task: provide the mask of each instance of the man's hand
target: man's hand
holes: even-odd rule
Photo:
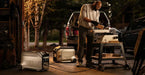
[[[97,28],[102,29],[104,29],[104,26],[99,24],[95,27]]]
[[[91,21],[91,23],[93,23],[96,27],[99,23],[95,21]]]
[[[83,19],[88,22],[91,22],[91,20],[86,17]]]
[[[92,33],[94,31],[92,30],[88,30]]]

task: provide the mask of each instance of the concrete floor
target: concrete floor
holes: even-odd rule
[[[97,65],[96,68],[90,69],[91,68],[86,68],[85,66],[85,62],[83,63],[84,65],[84,67],[78,67],[74,66],[77,64],[75,63],[57,63],[53,62],[52,53],[50,53],[50,62],[49,69],[46,71],[42,72],[34,71],[36,70],[25,69],[21,71],[18,70],[18,68],[13,68],[5,70],[1,70],[0,73],[0,75],[132,75],[132,74],[131,70],[125,70],[122,66],[106,65],[107,67],[103,72],[98,70]],[[133,59],[129,60],[127,60],[128,64],[132,67],[133,63]],[[122,60],[116,60],[116,62],[123,64],[124,64],[124,61]],[[93,62],[97,62],[95,59]],[[111,62],[109,61],[104,61],[107,62]]]

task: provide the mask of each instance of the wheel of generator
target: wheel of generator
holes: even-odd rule
[[[105,69],[103,65],[99,65],[99,68],[97,68],[101,71],[105,71],[103,70]]]
[[[39,72],[43,72],[43,68],[42,70],[38,70],[38,69],[35,71]]]
[[[127,64],[123,67],[127,70],[130,70],[132,68]]]
[[[53,61],[57,63],[58,63],[57,58],[57,54],[56,57],[54,52],[53,54]]]
[[[36,71],[42,72],[47,71],[47,70],[43,68],[44,69],[38,70]]]
[[[24,70],[22,69],[22,65],[18,65],[17,67],[19,71],[20,71]]]
[[[57,63],[58,63],[57,58],[55,57],[53,57],[53,61]]]
[[[73,58],[72,63],[76,63],[76,59],[74,59]]]

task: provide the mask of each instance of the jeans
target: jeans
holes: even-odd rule
[[[85,52],[86,54],[86,59],[87,63],[91,63],[91,57],[93,53],[92,47],[93,37],[93,32],[90,32],[88,29],[81,26],[79,28],[79,34],[78,45],[77,54],[78,58],[78,62],[83,62],[83,60],[82,60],[84,56]],[[86,48],[84,48],[86,43],[87,42],[87,48],[86,53],[84,49]],[[87,37],[87,40],[86,39]]]

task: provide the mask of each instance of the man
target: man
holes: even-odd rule
[[[101,8],[102,4],[100,0],[96,0],[98,1],[95,1],[91,4],[86,4],[82,5],[80,12],[79,19],[78,18],[79,33],[78,47],[77,54],[78,59],[77,63],[77,67],[78,67],[82,66],[83,60],[82,61],[84,54],[84,46],[86,42],[86,36],[87,38],[87,43],[86,58],[86,62],[87,60],[86,65],[86,67],[90,67],[91,65],[91,61],[90,57],[91,57],[93,51],[91,45],[92,47],[93,37],[93,30],[95,26],[100,29],[101,29],[105,26],[100,25],[99,22],[100,13],[99,10]]]

